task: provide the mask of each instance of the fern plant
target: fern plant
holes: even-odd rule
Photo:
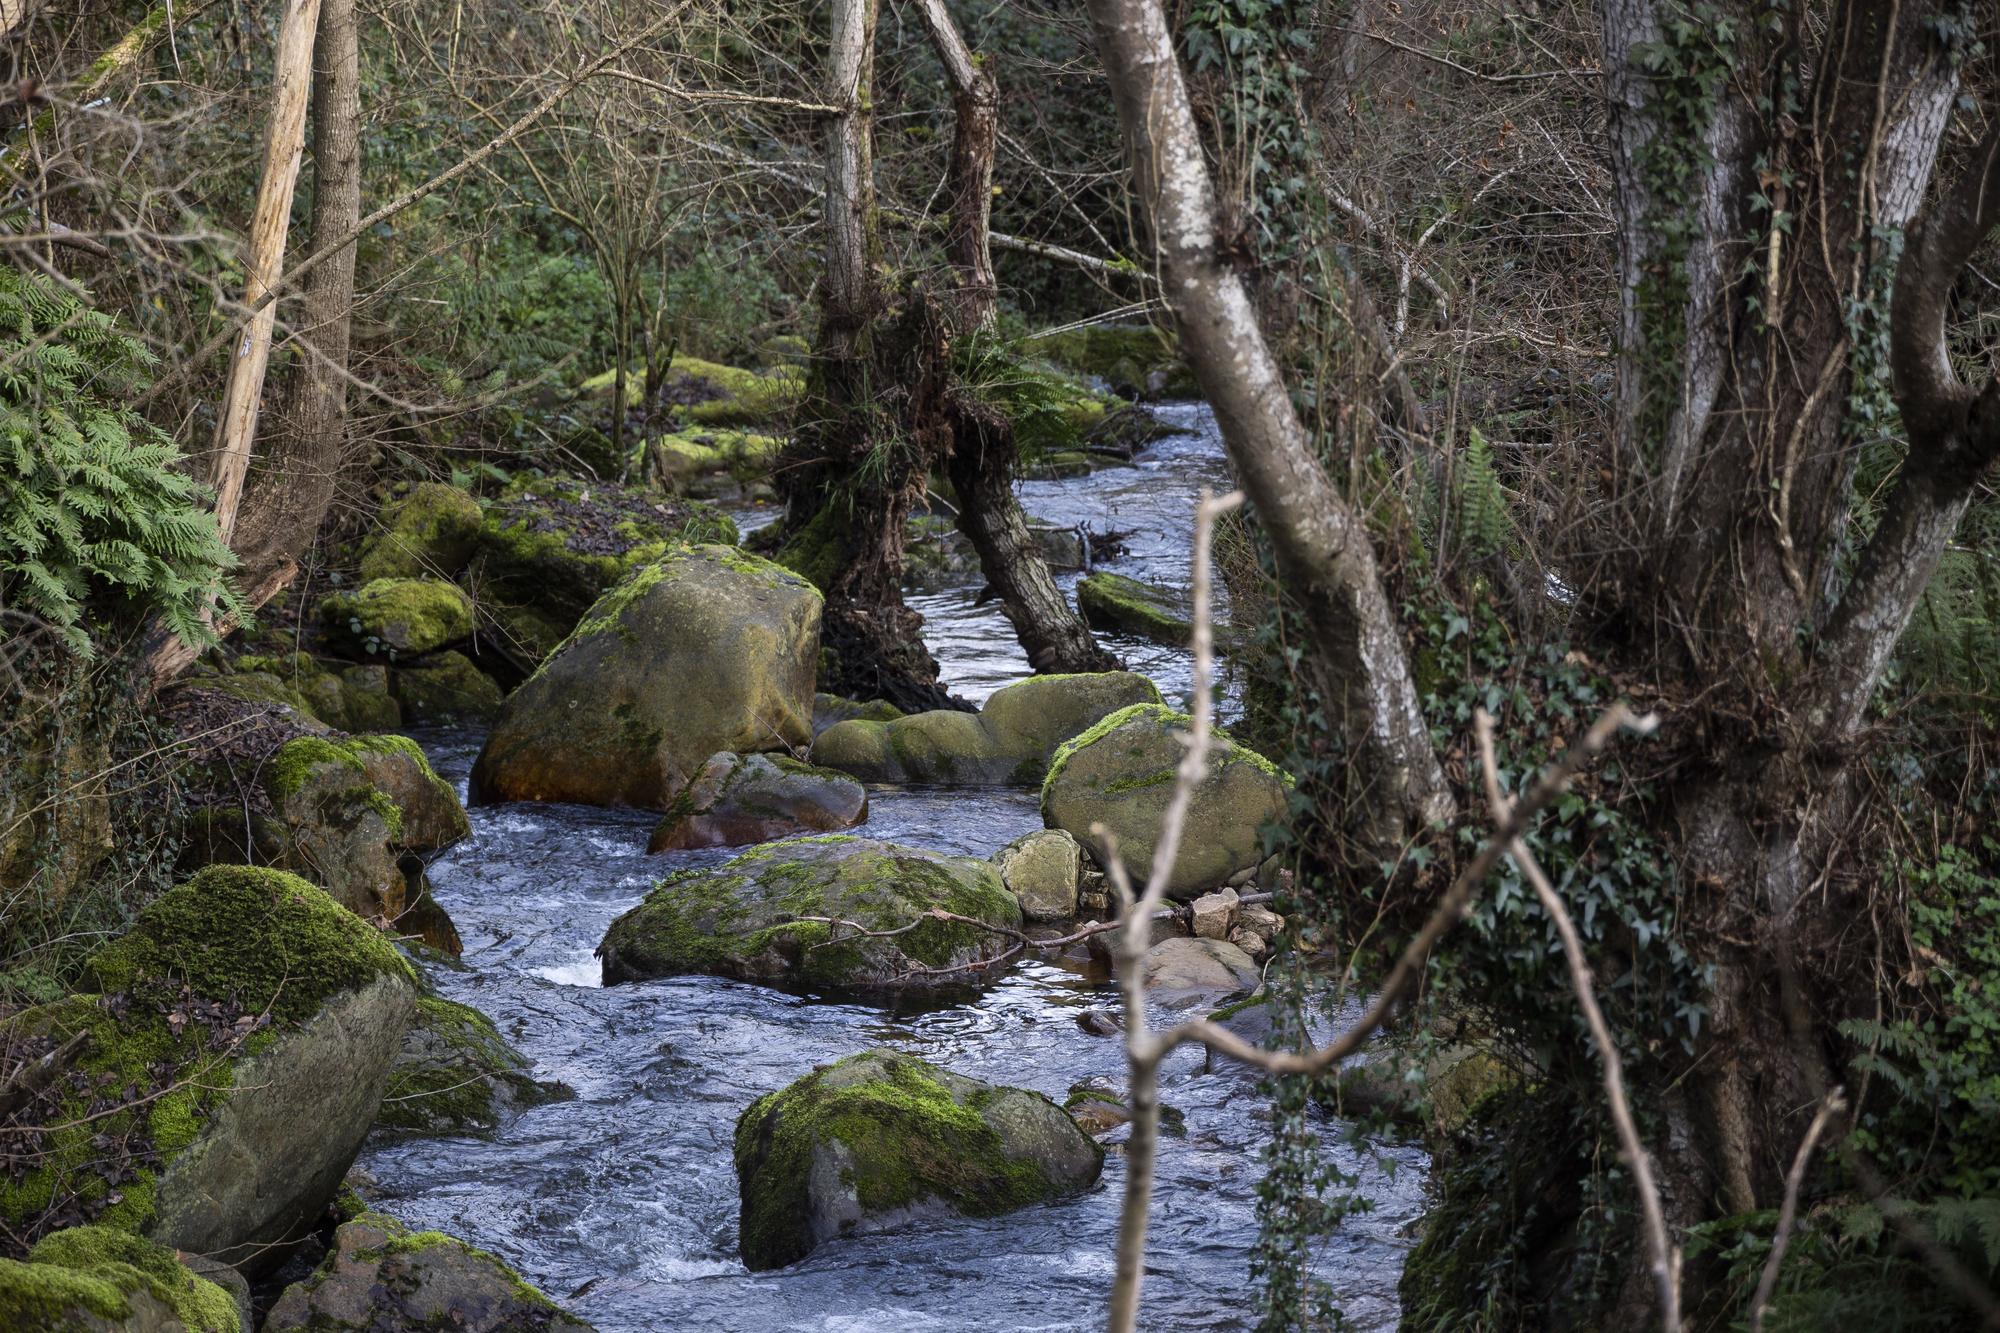
[[[183,458],[170,439],[125,405],[147,382],[153,356],[105,314],[88,308],[75,294],[39,277],[0,265],[0,606],[45,621],[81,656],[93,655],[85,618],[92,610],[155,616],[186,642],[203,644],[213,639],[202,612],[213,604],[240,615],[244,609],[222,576],[236,561],[221,540],[201,488],[181,469]]]

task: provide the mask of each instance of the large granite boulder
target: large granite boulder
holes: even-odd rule
[[[746,1267],[763,1271],[795,1263],[826,1241],[936,1216],[986,1217],[1081,1193],[1101,1174],[1103,1152],[1064,1110],[1039,1093],[981,1082],[897,1052],[877,1049],[843,1059],[755,1102],[741,1115],[734,1140],[741,1199],[739,1249]]]
[[[258,1271],[283,1259],[285,1243],[308,1231],[336,1190],[375,1117],[387,1077],[416,1001],[415,976],[388,938],[306,881],[281,871],[240,866],[208,868],[146,906],[129,933],[93,955],[86,971],[94,989],[6,1019],[0,1045],[21,1062],[67,1048],[72,1063],[7,1117],[10,1149],[27,1166],[0,1194],[0,1220],[23,1239],[79,1219],[137,1232],[162,1245]]]
[[[262,1326],[264,1333],[324,1333],[331,1330],[364,1330],[375,1333],[446,1329],[459,1333],[589,1333],[590,1326],[556,1306],[498,1257],[437,1232],[416,1232],[382,1213],[365,1212],[338,1227],[331,1252],[311,1277],[285,1288]]]
[[[192,1271],[167,1249],[134,1234],[103,1226],[79,1226],[47,1235],[31,1249],[27,1262],[0,1260],[0,1326],[13,1333],[246,1333],[251,1327],[232,1292]]]
[[[509,697],[473,769],[472,786],[475,801],[539,800],[664,810],[717,751],[751,752],[804,745],[810,738],[821,607],[820,593],[796,574],[731,547],[678,547],[644,567],[599,600],[563,645]]]
[[[813,742],[813,763],[846,772],[866,782],[970,785],[1039,784],[1057,747],[1110,714],[1135,703],[1160,703],[1159,691],[1146,677],[1130,672],[1034,676],[996,691],[977,714],[944,710],[909,715],[887,721],[849,720],[828,728]]]
[[[1143,960],[1142,978],[1151,1000],[1167,1011],[1211,1007],[1228,996],[1253,989],[1262,976],[1254,960],[1242,949],[1225,941],[1186,937],[1165,939],[1151,946]]]
[[[599,948],[605,984],[687,974],[707,974],[813,990],[876,992],[967,984],[981,979],[983,966],[1009,950],[1013,941],[971,923],[926,917],[935,908],[1011,930],[1021,926],[1020,910],[990,863],[839,834],[771,844],[751,850],[716,869],[688,871],[663,881],[642,903],[613,922]],[[832,918],[880,932],[919,923],[913,929],[889,938],[858,938],[850,927],[797,919],[802,916]]]
[[[765,842],[797,833],[834,832],[862,823],[867,817],[867,792],[861,783],[848,775],[776,755],[723,753],[715,754],[672,803],[650,838],[648,853],[695,848],[736,846]]]
[[[1043,785],[1041,809],[1046,827],[1069,830],[1102,865],[1110,861],[1108,840],[1091,831],[1100,824],[1116,841],[1119,858],[1135,884],[1146,881],[1184,747],[1181,737],[1192,720],[1158,704],[1142,704],[1117,712],[1061,747]],[[1218,732],[1209,755],[1209,774],[1194,795],[1168,888],[1169,895],[1183,901],[1255,869],[1265,855],[1259,830],[1285,817],[1289,782],[1270,762]]]

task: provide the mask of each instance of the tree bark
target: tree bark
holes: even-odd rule
[[[1364,520],[1329,481],[1302,427],[1242,282],[1218,255],[1214,201],[1203,149],[1164,15],[1155,0],[1091,0],[1089,8],[1116,102],[1138,198],[1183,349],[1213,409],[1244,487],[1270,531],[1282,576],[1300,599],[1338,720],[1361,761],[1367,795],[1356,807],[1369,850],[1394,856],[1411,837],[1450,817],[1455,808],[1424,722],[1395,613],[1382,585]]]
[[[1034,670],[1043,673],[1079,673],[1119,669],[1119,659],[1098,644],[1088,626],[1060,590],[1030,532],[1013,487],[1018,454],[1011,424],[1002,414],[956,391],[944,403],[952,439],[946,466],[959,502],[957,525],[974,546],[988,582],[997,593]],[[981,336],[992,327],[998,293],[989,240],[992,187],[998,135],[998,87],[992,75],[971,52],[942,0],[919,0],[931,41],[953,89],[954,137],[946,193],[951,202],[946,250],[954,271],[953,320],[957,337]]]
[[[275,51],[273,96],[262,176],[249,233],[244,304],[256,310],[237,343],[218,417],[211,474],[218,531],[226,544],[233,536],[257,425],[275,316],[275,300],[268,300],[281,274],[293,196],[304,145],[304,122],[313,75],[313,47],[321,0],[287,0]]]
[[[240,519],[236,547],[253,585],[282,561],[298,559],[313,541],[331,503],[345,443],[356,249],[351,241],[306,276],[299,306],[299,335],[306,353],[289,385],[281,417],[290,429],[271,434],[259,455]],[[312,108],[313,191],[310,246],[316,250],[351,232],[361,215],[362,183],[358,30],[353,0],[320,0]]]
[[[999,97],[995,78],[970,51],[943,0],[918,0],[931,41],[953,89],[954,137],[948,185],[949,223],[946,248],[957,279],[955,298],[959,328],[964,332],[987,329],[994,317],[998,286],[991,253],[990,226],[994,168],[997,149]]]

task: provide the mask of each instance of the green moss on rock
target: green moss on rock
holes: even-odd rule
[[[321,619],[333,639],[355,650],[392,656],[427,654],[471,635],[474,627],[472,600],[456,584],[421,578],[376,579],[351,592],[334,593],[321,604]]]
[[[766,1270],[796,1262],[821,1243],[929,1211],[988,1217],[1078,1192],[1097,1179],[1103,1151],[1058,1107],[1040,1094],[982,1083],[894,1051],[874,1050],[844,1059],[752,1104],[738,1121],[734,1153],[741,1194],[740,1251],[747,1267]]]
[[[641,905],[614,921],[599,948],[606,984],[689,973],[718,975],[812,990],[869,992],[968,984],[980,978],[979,967],[1008,948],[1007,938],[970,924],[924,917],[934,907],[998,926],[1018,929],[1021,910],[990,864],[840,834],[775,843],[746,852],[715,870],[686,872],[663,881]],[[806,916],[856,921],[873,931],[920,924],[890,939],[857,938]]]
[[[229,1292],[185,1268],[170,1251],[131,1233],[104,1226],[81,1226],[49,1234],[34,1246],[29,1256],[30,1265],[51,1267],[120,1288],[125,1295],[142,1290],[171,1311],[191,1333],[234,1333],[240,1327],[237,1305]],[[33,1329],[34,1323],[6,1323],[10,1329]],[[6,1297],[0,1295],[0,1317],[9,1314]],[[95,1313],[106,1313],[101,1308],[86,1305]]]
[[[1180,597],[1170,591],[1113,573],[1095,572],[1080,581],[1077,591],[1078,606],[1086,622],[1094,629],[1131,634],[1168,645],[1184,647],[1191,643],[1192,626]]]
[[[364,582],[386,579],[450,578],[465,568],[476,552],[483,516],[476,498],[457,487],[426,481],[383,507],[378,530],[369,536],[360,559],[360,573]]]
[[[471,1006],[434,996],[418,999],[416,1015],[405,1034],[403,1050],[390,1074],[377,1124],[382,1127],[422,1133],[490,1134],[517,1111],[566,1097],[568,1091],[559,1085],[539,1083],[528,1074],[529,1062],[503,1038],[490,1019]]]

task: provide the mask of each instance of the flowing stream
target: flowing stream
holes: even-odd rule
[[[575,1099],[531,1110],[491,1139],[376,1137],[362,1156],[386,1212],[497,1252],[604,1333],[662,1330],[1072,1330],[1102,1325],[1125,1169],[1114,1132],[1102,1180],[1080,1199],[985,1220],[934,1220],[823,1246],[793,1268],[752,1275],[736,1259],[735,1119],[750,1102],[837,1057],[885,1044],[978,1078],[1035,1089],[1060,1101],[1073,1083],[1094,1075],[1123,1081],[1122,1044],[1081,1030],[1078,1014],[1114,1000],[1105,984],[1045,963],[1024,963],[972,1000],[907,1011],[814,1000],[720,979],[688,978],[603,988],[592,952],[608,924],[668,871],[727,860],[728,850],[645,854],[653,814],[551,805],[474,808],[471,836],[430,867],[433,885],[464,937],[462,966],[433,970],[440,992],[484,1010],[544,1077],[573,1087]],[[1254,1324],[1254,1289],[1248,1270],[1268,1103],[1241,1069],[1207,1070],[1200,1050],[1179,1051],[1163,1070],[1163,1101],[1185,1115],[1185,1135],[1163,1140],[1151,1230],[1144,1326],[1163,1330],[1242,1329]],[[1161,413],[1190,432],[1154,444],[1131,466],[1019,488],[1031,516],[1131,533],[1124,555],[1103,566],[1142,579],[1185,586],[1194,493],[1230,484],[1210,413],[1187,403]],[[1351,1151],[1329,1121],[1329,1152],[1375,1202],[1371,1211],[1348,1218],[1319,1263],[1355,1327],[1393,1328],[1406,1230],[1421,1208],[1422,1150],[1392,1143]],[[1035,793],[1001,789],[874,790],[866,835],[945,852],[984,856],[1040,824]],[[976,606],[977,576],[964,585],[914,598],[950,686],[977,701],[1028,669],[998,605]],[[1114,637],[1109,644],[1172,698],[1186,691],[1187,654]],[[440,772],[462,788],[481,737],[461,731],[421,736]]]

